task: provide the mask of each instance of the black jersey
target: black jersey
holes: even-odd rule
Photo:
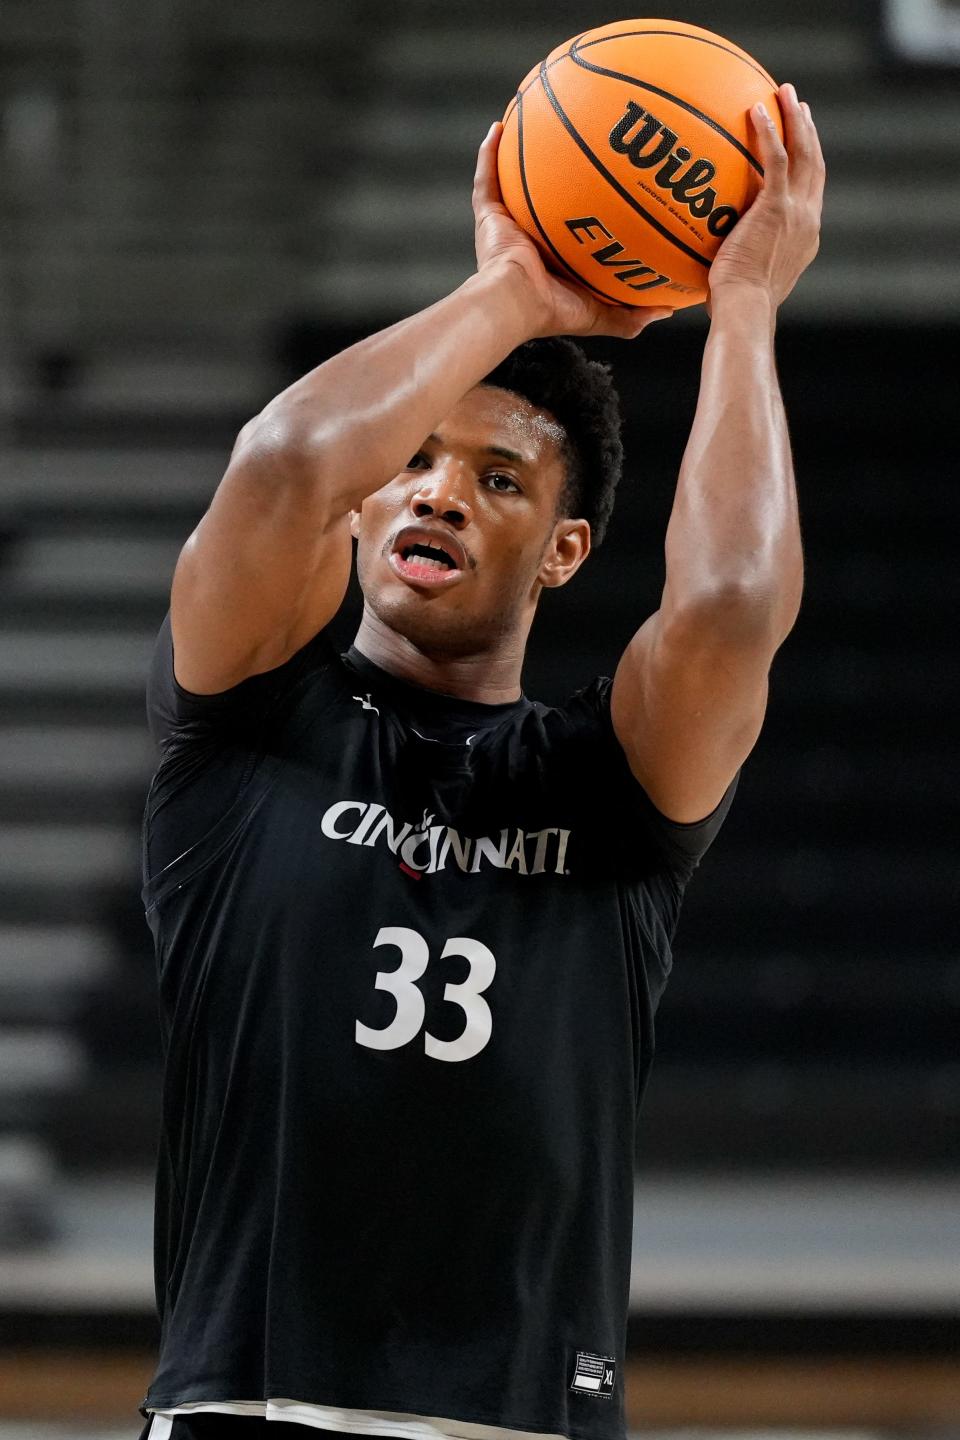
[[[323,632],[284,665],[216,697],[192,697],[174,682],[169,618],[158,641],[149,687],[150,726],[163,754],[147,798],[143,833],[144,903],[157,950],[165,1072],[155,1234],[161,1357],[144,1409],[165,1410],[193,1402],[286,1400],[330,1408],[349,1431],[351,1415],[383,1414],[382,1433],[412,1433],[389,1417],[434,1417],[432,1433],[470,1437],[478,1426],[592,1440],[620,1440],[624,1432],[622,1371],[630,1273],[635,1115],[653,1052],[653,1014],[670,969],[672,937],[686,880],[721,825],[735,787],[706,821],[680,826],[661,816],[632,777],[609,721],[610,680],[598,680],[563,705],[470,703],[398,681],[352,649],[341,657]]]

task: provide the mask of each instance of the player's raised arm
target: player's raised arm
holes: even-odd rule
[[[790,445],[775,365],[773,339],[776,310],[816,253],[824,177],[823,159],[808,106],[800,106],[792,85],[780,89],[786,136],[784,148],[769,117],[756,106],[754,116],[766,177],[761,195],[721,248],[710,272],[712,323],[705,351],[698,407],[682,465],[666,540],[666,580],[660,608],[638,631],[617,668],[612,701],[613,724],[634,772],[660,810],[680,823],[702,819],[715,807],[757,739],[765,711],[769,664],[797,618],[802,586],[802,551]]]
[[[535,248],[502,206],[496,179],[496,152],[500,126],[493,126],[480,152],[474,191],[478,271],[455,292],[428,309],[346,350],[289,387],[242,429],[210,508],[183,548],[176,570],[171,601],[176,679],[190,692],[215,693],[284,662],[331,619],[344,597],[351,561],[348,513],[398,473],[448,410],[520,343],[539,334],[611,334],[630,339],[663,311],[634,312],[610,308],[546,272]]]

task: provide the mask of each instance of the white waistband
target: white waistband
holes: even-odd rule
[[[344,1409],[288,1399],[279,1398],[266,1401],[208,1401],[189,1402],[173,1408],[154,1411],[148,1440],[168,1440],[174,1415],[206,1412],[264,1417],[269,1421],[287,1421],[350,1434],[393,1437],[397,1440],[567,1440],[564,1436],[531,1432],[438,1417],[402,1413]]]

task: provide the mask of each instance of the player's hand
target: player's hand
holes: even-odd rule
[[[474,183],[475,242],[478,270],[503,263],[517,266],[528,286],[535,323],[534,335],[611,336],[627,339],[635,338],[648,324],[672,314],[670,309],[639,307],[622,308],[604,303],[575,282],[562,279],[548,271],[534,243],[515,221],[503,203],[498,177],[497,153],[503,126],[497,121],[480,147]]]
[[[762,187],[753,204],[720,247],[709,271],[711,300],[722,290],[735,285],[762,289],[777,307],[785,299],[818,251],[825,167],[817,131],[807,104],[799,102],[794,86],[786,83],[778,89],[786,142],[782,144],[773,121],[758,104],[750,112],[765,173]]]

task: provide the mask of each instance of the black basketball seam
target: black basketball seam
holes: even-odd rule
[[[539,71],[523,90],[518,90],[510,102],[504,115],[502,122],[505,126],[515,106],[521,95],[526,94],[540,79]],[[545,65],[548,71],[565,58],[571,55],[573,46],[589,32],[582,32],[577,36],[573,37],[570,43],[571,49],[557,56],[547,65],[547,61],[541,62],[541,71]]]
[[[544,68],[540,77],[544,92],[551,103],[559,120],[592,165],[621,197],[632,208],[668,241],[704,267],[709,268],[712,262],[670,232],[611,174],[578,133],[563,110],[547,79]]]
[[[526,203],[536,226],[544,242],[558,261],[577,283],[586,287],[602,299],[617,302],[615,298],[598,289],[578,273],[557,250],[541,223],[533,204],[526,176],[523,147],[522,98],[518,91],[517,104],[518,155],[521,183]]]
[[[764,167],[742,143],[711,117],[676,95],[653,84],[636,77],[602,67],[582,58],[574,45],[569,53],[572,60],[583,68],[595,73],[619,80],[651,92],[669,100],[713,129],[726,140],[751,164],[761,177],[764,176]]]
[[[699,35],[693,35],[683,31],[661,30],[632,30],[604,36],[587,42],[582,48],[587,48],[613,40],[646,35],[671,36],[675,38],[699,42],[720,49],[745,64],[777,90],[778,86],[771,76],[755,62],[726,45]],[[575,44],[588,32],[584,32],[571,43]]]
[[[680,39],[686,39],[706,44],[719,49],[746,64],[777,90],[777,84],[763,68],[728,46],[702,36],[689,34],[683,31],[663,30],[636,30],[603,36],[587,42],[582,48],[588,48],[611,40],[646,35],[671,36]],[[542,62],[541,68],[551,69],[563,59],[568,57],[575,58],[573,51],[590,31],[571,38],[570,48],[557,56],[547,65],[546,61]],[[522,91],[518,91],[511,102],[513,105],[520,93],[525,93],[539,80],[539,73]],[[505,124],[511,112],[509,104],[504,119]]]

